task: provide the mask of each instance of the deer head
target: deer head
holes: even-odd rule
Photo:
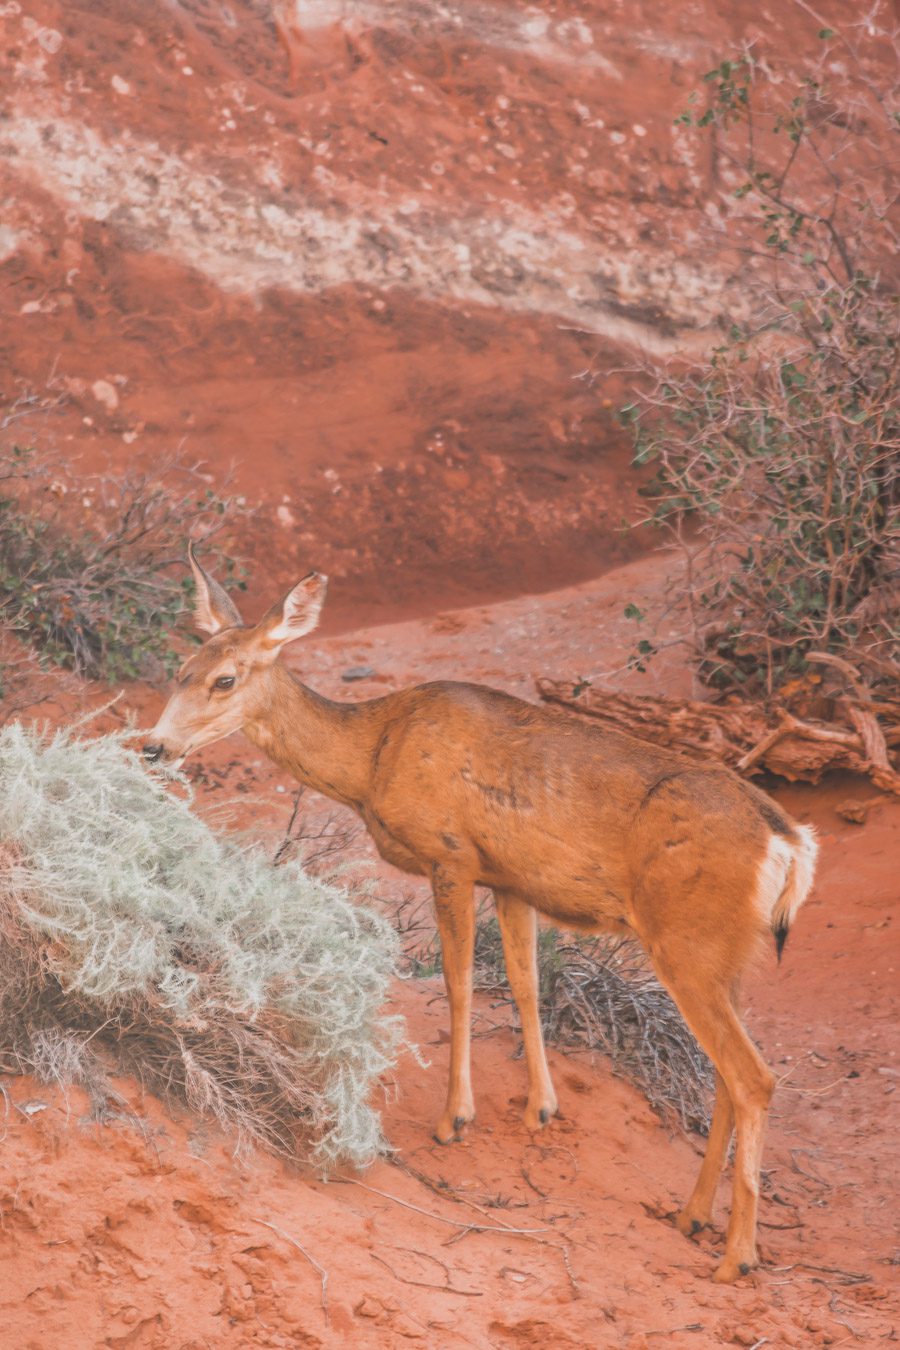
[[[152,763],[180,763],[189,753],[228,736],[259,715],[271,699],[272,669],[283,646],[311,632],[317,625],[327,586],[327,577],[314,572],[305,577],[254,626],[246,626],[231,598],[198,562],[190,544],[188,557],[196,585],[195,624],[210,636],[201,649],[184,663],[177,675],[175,689],[142,749],[145,760]]]

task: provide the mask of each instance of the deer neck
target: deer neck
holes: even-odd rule
[[[271,669],[270,697],[244,724],[243,731],[267,756],[305,784],[335,800],[358,808],[368,795],[371,776],[372,754],[378,734],[364,705],[336,703],[325,698],[301,683],[283,665],[275,664]]]

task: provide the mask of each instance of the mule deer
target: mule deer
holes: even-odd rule
[[[708,1143],[696,1187],[676,1223],[688,1235],[707,1225],[733,1130],[737,1132],[733,1201],[725,1255],[715,1278],[730,1282],[756,1264],[755,1230],[762,1144],[773,1079],[741,1024],[737,1004],[739,979],[766,931],[780,952],[791,922],[811,887],[817,849],[812,831],[791,821],[767,796],[723,767],[700,766],[663,749],[475,684],[440,681],[352,705],[331,702],[299,682],[278,659],[281,648],[315,628],[325,595],[326,578],[311,572],[253,626],[245,626],[229,597],[190,553],[197,594],[195,623],[211,637],[181,668],[174,691],[143,751],[149,762],[174,761],[239,729],[268,756],[304,783],[355,810],[365,823],[381,855],[403,871],[428,876],[433,890],[450,1011],[451,1039],[448,1097],[435,1132],[440,1143],[455,1139],[475,1114],[470,1079],[470,1024],[476,884],[493,888],[510,985],[520,1014],[528,1076],[526,1127],[536,1131],[556,1113],[557,1103],[544,1052],[538,1002],[536,958],[537,913],[576,931],[636,936],[716,1070],[716,1097]]]

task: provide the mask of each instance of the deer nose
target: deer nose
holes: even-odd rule
[[[142,750],[143,758],[149,763],[155,763],[159,761],[164,751],[164,747],[161,743],[155,744],[148,743],[143,745]]]

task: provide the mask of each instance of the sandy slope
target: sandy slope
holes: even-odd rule
[[[244,545],[253,562],[250,613],[312,565],[333,575],[325,633],[291,654],[295,668],[328,693],[363,697],[434,675],[479,679],[530,697],[535,675],[590,676],[620,669],[636,635],[623,606],[657,597],[666,562],[646,558],[589,581],[635,555],[636,480],[613,419],[637,345],[655,353],[701,341],[742,302],[742,263],[715,246],[732,187],[673,123],[704,69],[747,39],[763,53],[809,51],[820,21],[801,4],[712,6],[553,1],[530,7],[526,31],[513,4],[448,4],[466,15],[463,37],[423,34],[417,0],[392,4],[345,68],[338,50],[292,95],[265,0],[0,0],[0,354],[3,406],[24,392],[62,401],[45,417],[13,422],[3,436],[59,449],[84,469],[154,464],[180,445],[218,487],[230,462],[251,509]],[[519,1125],[524,1079],[509,1011],[479,1002],[475,1061],[479,1118],[466,1143],[444,1150],[429,1142],[447,1067],[447,1015],[437,984],[398,985],[394,996],[431,1064],[400,1063],[385,1120],[401,1166],[382,1163],[358,1183],[323,1185],[261,1157],[236,1162],[224,1142],[121,1085],[130,1111],[100,1124],[85,1119],[85,1103],[28,1081],[8,1081],[0,1164],[0,1341],[21,1348],[316,1346],[552,1347],[881,1344],[895,1318],[896,1196],[889,1117],[896,1098],[896,862],[900,807],[878,806],[862,829],[842,823],[831,807],[857,785],[784,794],[785,801],[823,830],[822,876],[778,970],[767,961],[750,985],[751,1027],[784,1080],[773,1111],[762,1220],[767,1268],[734,1290],[709,1283],[718,1234],[691,1245],[668,1222],[698,1167],[696,1141],[668,1137],[636,1093],[591,1056],[551,1054],[564,1117],[536,1142]],[[231,799],[237,823],[274,840],[287,822],[291,784],[237,739],[195,762],[200,807]],[[630,687],[687,692],[690,683],[673,656],[643,677],[614,675]],[[150,725],[161,693],[131,686],[122,701]],[[77,710],[71,693],[40,711],[59,717]],[[822,22],[837,22],[847,7],[821,0]],[[339,677],[354,665],[374,672],[354,686]],[[383,894],[406,885],[380,869]],[[327,1316],[313,1259],[327,1274]]]
[[[479,1118],[466,1143],[443,1149],[429,1139],[444,1089],[448,1017],[438,981],[397,985],[394,998],[431,1063],[426,1070],[404,1059],[389,1087],[385,1126],[399,1157],[346,1184],[323,1184],[261,1157],[238,1161],[196,1121],[172,1122],[155,1102],[138,1100],[133,1085],[122,1085],[135,1117],[91,1123],[77,1091],[68,1100],[29,1081],[12,1082],[0,1160],[3,1262],[0,1289],[6,1344],[24,1347],[152,1346],[157,1347],[401,1345],[410,1340],[443,1347],[744,1346],[879,1343],[896,1317],[896,1188],[890,1123],[900,1065],[896,1056],[896,868],[900,807],[878,806],[862,829],[839,821],[832,804],[863,786],[839,783],[822,790],[785,789],[778,794],[801,817],[819,823],[824,843],[820,882],[794,931],[781,968],[766,957],[748,988],[749,1024],[781,1079],[767,1148],[761,1234],[767,1267],[734,1289],[709,1283],[720,1233],[689,1244],[669,1222],[698,1165],[698,1141],[669,1137],[635,1090],[613,1077],[602,1058],[554,1051],[551,1057],[564,1117],[535,1140],[521,1130],[524,1077],[510,1012],[478,1000],[474,1056]],[[291,658],[319,687],[348,697],[339,672],[364,660],[377,670],[362,694],[409,679],[448,674],[487,680],[525,694],[536,671],[590,673],[626,649],[620,599],[647,596],[661,564],[652,559],[570,591],[299,645]],[[287,816],[289,782],[237,738],[203,754],[197,781],[201,801],[233,797],[245,825],[277,836]],[[148,719],[154,697],[135,689],[129,695]],[[319,1276],[309,1257],[328,1273],[326,1320]],[[471,1232],[471,1223],[503,1231]]]

